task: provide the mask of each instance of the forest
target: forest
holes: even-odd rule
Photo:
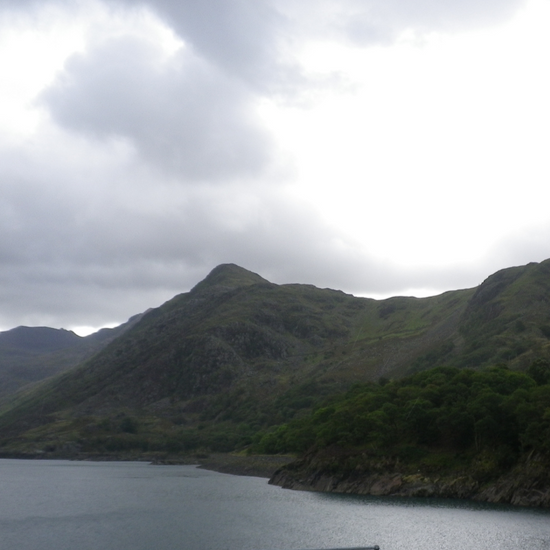
[[[491,471],[507,470],[529,453],[550,455],[550,362],[540,359],[533,362],[526,373],[511,370],[502,365],[480,370],[438,367],[397,380],[355,385],[346,393],[328,400],[309,414],[294,420],[256,438],[251,450],[261,453],[298,453],[332,447],[364,452],[370,455],[393,456],[406,463],[446,462],[461,461],[482,457]]]

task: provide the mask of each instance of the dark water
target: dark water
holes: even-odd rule
[[[142,463],[94,463],[88,462],[0,460],[0,550],[95,550],[260,550],[346,547],[377,544],[384,550],[533,550],[550,549],[550,512],[444,501],[369,498],[290,491],[267,485],[266,479],[225,475],[186,466],[152,466]]]

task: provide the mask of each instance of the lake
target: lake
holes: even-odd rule
[[[137,462],[96,462],[0,460],[0,550],[7,550],[258,550],[326,548],[379,545],[382,550],[550,550],[550,512],[546,510],[525,509],[448,500],[394,499],[385,497],[364,497],[291,491],[268,485],[266,479],[227,475],[186,466],[155,466]]]

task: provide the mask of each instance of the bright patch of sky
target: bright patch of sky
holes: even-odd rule
[[[550,8],[547,2],[533,2],[512,20],[493,28],[450,34],[432,33],[418,41],[406,31],[393,47],[378,46],[367,49],[356,46],[321,42],[309,44],[299,58],[312,74],[338,75],[342,85],[312,99],[310,105],[281,108],[271,103],[263,109],[271,127],[275,127],[283,142],[300,159],[298,181],[292,192],[315,203],[329,221],[364,243],[372,254],[405,266],[477,263],[520,225],[539,225],[549,220],[546,204],[550,190],[550,168],[545,157],[550,145],[550,80],[543,68],[550,46],[546,25],[550,19]]]

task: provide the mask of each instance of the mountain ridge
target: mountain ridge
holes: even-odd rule
[[[336,290],[298,284],[277,285],[235,264],[221,264],[190,290],[143,314],[137,322],[83,363],[3,403],[0,416],[0,452],[44,452],[66,457],[71,452],[99,453],[124,449],[131,453],[181,451],[202,447],[228,451],[251,443],[254,435],[307,412],[331,395],[348,389],[355,384],[397,378],[440,365],[481,368],[504,361],[512,368],[525,369],[537,357],[550,357],[550,315],[546,305],[550,300],[550,261],[497,271],[476,288],[452,291],[428,298],[394,297],[383,300],[356,297]]]
[[[35,327],[19,326],[7,331],[0,332],[0,346],[16,350],[24,349],[28,351],[43,352],[56,350],[74,346],[75,342],[79,342],[81,337],[71,331],[63,329],[55,329],[47,327]]]

